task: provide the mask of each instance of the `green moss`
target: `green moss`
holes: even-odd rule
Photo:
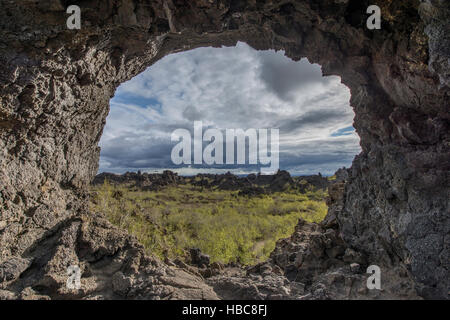
[[[310,191],[306,194],[301,194],[291,190],[252,198],[238,196],[238,191],[227,191],[215,189],[204,189],[187,184],[174,187],[168,187],[160,191],[145,191],[137,190],[125,185],[115,186],[106,183],[101,186],[93,187],[92,210],[104,213],[112,223],[136,236],[149,252],[162,258],[166,257],[171,258],[182,257],[186,249],[197,247],[211,256],[211,260],[224,263],[237,262],[247,265],[266,260],[273,249],[277,240],[287,237],[292,233],[299,217],[311,222],[319,222],[326,216],[327,208],[324,199],[327,193],[320,191]]]

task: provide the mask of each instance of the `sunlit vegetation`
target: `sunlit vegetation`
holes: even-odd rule
[[[196,247],[211,256],[211,261],[224,263],[235,262],[248,265],[267,259],[274,247],[277,240],[291,235],[300,217],[311,222],[319,222],[325,217],[327,210],[325,202],[326,192],[321,190],[315,191],[310,190],[303,194],[293,190],[251,197],[237,195],[240,191],[227,191],[197,187],[187,184],[166,187],[159,191],[145,191],[126,185],[113,185],[106,182],[103,185],[92,187],[92,211],[104,213],[113,224],[126,230],[138,238],[148,252],[163,258],[175,259],[184,257],[187,249]]]

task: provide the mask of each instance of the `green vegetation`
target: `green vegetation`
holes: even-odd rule
[[[149,252],[163,258],[183,258],[187,249],[197,247],[210,256],[211,260],[224,263],[235,262],[248,265],[267,259],[274,247],[277,240],[291,235],[300,217],[311,222],[319,222],[326,216],[327,208],[324,199],[327,194],[323,191],[308,191],[305,195],[293,190],[254,197],[238,196],[238,191],[227,191],[216,189],[205,189],[188,184],[166,187],[159,191],[145,191],[125,185],[114,185],[106,183],[92,188],[92,211],[103,212],[111,222],[136,236]]]

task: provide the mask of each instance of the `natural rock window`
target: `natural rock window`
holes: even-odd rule
[[[248,265],[267,260],[278,239],[291,235],[299,218],[320,223],[326,214],[327,189],[337,169],[350,166],[355,155],[360,152],[359,139],[352,125],[354,114],[349,104],[350,92],[337,76],[323,77],[320,66],[311,64],[305,59],[296,62],[286,57],[282,51],[258,51],[239,41],[236,47],[202,48],[167,56],[136,77],[120,86],[111,102],[111,108],[100,144],[101,148],[99,174],[94,181],[92,211],[106,214],[111,222],[137,236],[151,254],[159,255],[163,259],[192,261],[186,254],[197,246],[216,263],[237,263]],[[171,133],[178,128],[185,128],[191,132],[196,121],[208,128],[225,129],[277,128],[280,132],[279,151],[279,174],[259,177],[259,167],[250,163],[175,165],[170,155],[175,143],[171,139]],[[251,142],[247,140],[244,152],[248,160]],[[224,152],[223,157],[228,158],[228,147]]]

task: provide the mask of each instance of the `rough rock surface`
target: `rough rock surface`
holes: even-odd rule
[[[0,298],[44,299],[49,298],[215,298],[215,292],[201,278],[143,255],[143,250],[132,238],[109,225],[100,217],[92,216],[87,208],[86,187],[97,172],[99,153],[98,144],[109,108],[109,101],[118,85],[136,75],[165,55],[202,46],[234,45],[238,41],[244,41],[257,49],[283,49],[294,61],[306,56],[311,62],[322,64],[324,75],[339,75],[352,92],[351,104],[356,114],[354,126],[361,138],[362,153],[356,157],[346,179],[334,190],[343,192],[331,204],[329,224],[334,226],[347,246],[361,253],[369,263],[379,265],[387,270],[408,270],[403,275],[411,279],[418,294],[426,298],[448,298],[450,276],[449,157],[450,2],[445,0],[405,1],[379,0],[308,0],[276,1],[136,0],[76,1],[82,7],[82,30],[66,30],[66,1],[0,0],[0,211]],[[66,269],[72,263],[83,267],[83,289],[79,292],[68,292],[65,285]],[[368,4],[378,4],[382,10],[382,30],[368,30],[365,26]],[[308,268],[307,273],[314,277],[322,276]],[[317,299],[323,291],[318,288]]]
[[[78,298],[89,299],[185,299],[189,298],[198,299],[217,299],[216,293],[207,285],[203,283],[203,279],[190,274],[178,268],[168,266],[157,259],[145,256],[143,248],[135,239],[124,232],[116,229],[107,221],[100,217],[83,215],[79,217],[68,219],[46,232],[42,238],[27,249],[20,259],[14,257],[6,260],[0,267],[2,275],[2,289],[8,290],[10,295],[17,293],[22,298],[27,297],[33,299],[43,298],[62,299]],[[68,289],[66,285],[68,278],[67,270],[68,266],[79,266],[81,273],[81,290]],[[5,293],[0,292],[1,296],[9,296]]]
[[[319,225],[300,220],[293,235],[289,238],[280,240],[268,261],[249,268],[244,272],[239,269],[228,269],[207,279],[207,283],[211,285],[220,298],[229,299],[235,298],[244,299],[294,299],[299,300],[322,299],[419,299],[409,272],[404,266],[398,265],[388,269],[382,268],[382,290],[368,290],[367,285],[367,257],[347,246],[340,237],[337,231],[333,229],[326,229]]]

